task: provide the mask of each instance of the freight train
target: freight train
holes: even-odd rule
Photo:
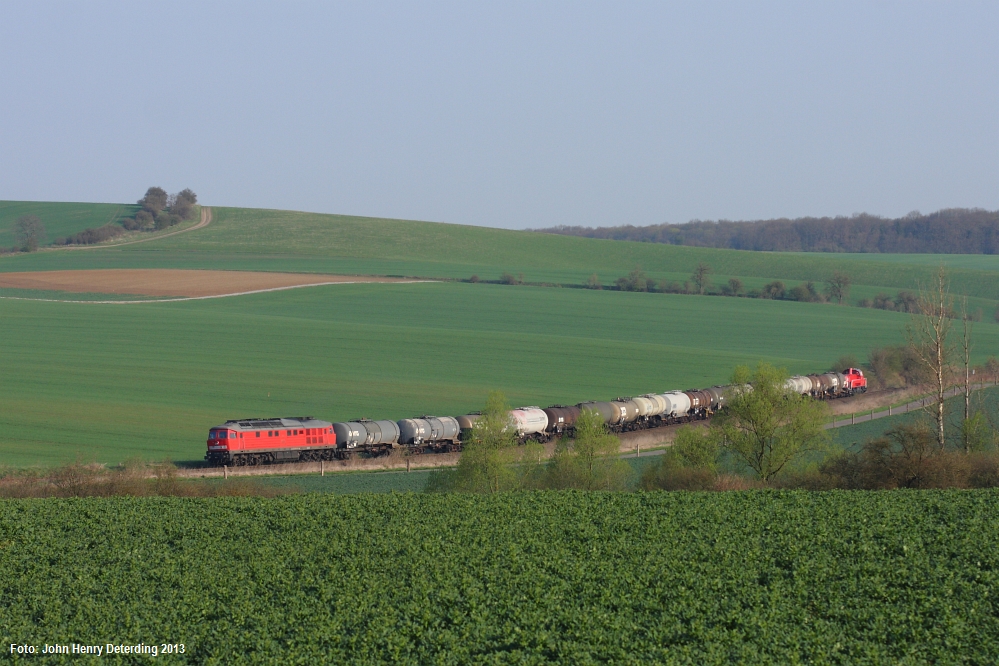
[[[478,414],[467,414],[456,417],[423,416],[396,421],[359,419],[354,421],[333,423],[308,417],[233,419],[210,429],[205,459],[211,465],[241,466],[288,462],[346,459],[357,453],[373,456],[386,454],[396,447],[415,453],[458,452],[475,425]],[[612,432],[634,431],[706,419],[724,406],[729,386],[716,386],[705,389],[656,393],[607,401],[582,402],[574,406],[556,405],[545,408],[534,406],[510,410],[510,421],[520,441],[534,440],[544,442],[573,433],[575,422],[584,409],[597,412]],[[786,390],[818,399],[840,398],[867,391],[867,380],[860,369],[850,368],[844,371],[791,377],[785,383]]]

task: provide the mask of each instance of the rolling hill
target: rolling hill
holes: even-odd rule
[[[118,462],[131,457],[190,460],[202,457],[206,428],[233,417],[308,414],[331,420],[365,417],[400,418],[425,413],[453,414],[479,408],[489,390],[502,389],[514,404],[551,404],[726,382],[734,365],[764,359],[798,373],[824,370],[843,353],[865,357],[870,348],[900,342],[907,315],[870,309],[784,301],[558,288],[556,284],[577,284],[597,272],[606,283],[640,265],[652,276],[683,280],[701,260],[714,266],[716,282],[737,275],[752,287],[773,279],[818,281],[835,269],[848,270],[855,280],[854,299],[878,290],[910,288],[933,273],[934,265],[822,256],[746,252],[574,238],[455,225],[248,209],[214,208],[214,222],[205,228],[134,245],[77,251],[60,249],[0,257],[0,272],[100,268],[201,268],[443,277],[452,281],[428,284],[348,284],[204,301],[105,305],[0,299],[0,330],[5,379],[0,384],[0,462],[21,465],[84,461]],[[976,266],[955,266],[952,273],[955,293],[973,293],[973,301],[994,308],[999,273]],[[976,328],[976,362],[999,351],[999,326],[987,321]],[[525,279],[551,287],[459,283],[473,274],[495,281],[503,271],[524,274]],[[0,296],[31,297],[29,290],[0,290]]]
[[[937,262],[928,259],[886,261],[883,255],[839,255],[759,252],[582,238],[439,223],[280,211],[213,207],[214,221],[204,229],[134,245],[81,252],[53,251],[7,257],[0,261],[0,271],[106,268],[206,268],[393,275],[462,279],[477,275],[484,280],[497,280],[502,272],[522,274],[528,283],[581,284],[594,272],[605,285],[639,266],[652,278],[684,281],[701,261],[712,266],[715,283],[739,276],[750,288],[778,278],[790,284],[809,280],[821,283],[839,269],[854,280],[854,301],[882,290],[915,289],[921,283],[928,283]],[[953,292],[993,302],[999,299],[999,260],[980,258],[973,262],[948,260]]]

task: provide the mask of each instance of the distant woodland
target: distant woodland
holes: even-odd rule
[[[595,238],[762,251],[799,251],[820,252],[999,254],[999,212],[980,209],[945,209],[926,215],[914,212],[901,218],[891,219],[861,213],[850,217],[781,219],[750,221],[706,221],[696,220],[683,224],[666,224],[647,226],[586,227],[562,226],[535,230],[541,232]]]

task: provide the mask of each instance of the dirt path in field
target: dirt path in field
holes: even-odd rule
[[[212,208],[201,206],[200,222],[190,227],[165,234],[116,243],[114,241],[92,245],[68,245],[56,248],[46,248],[46,250],[76,250],[105,249],[109,247],[117,247],[156,240],[183,233],[192,231],[206,227],[212,220]]]
[[[119,300],[93,301],[65,300],[59,302],[92,303],[142,303],[215,298],[332,284],[379,283],[409,283],[421,281],[369,276],[351,276],[312,274],[198,270],[155,269],[100,269],[85,270],[0,273],[0,288],[8,288],[86,293],[125,294],[164,298],[140,301]],[[59,299],[27,299],[20,300],[37,300],[58,301]]]

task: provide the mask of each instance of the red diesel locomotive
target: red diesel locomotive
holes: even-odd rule
[[[330,460],[334,458],[336,441],[332,423],[310,417],[293,417],[289,418],[255,418],[232,420],[210,429],[206,459],[209,464],[237,466],[284,462]]]

